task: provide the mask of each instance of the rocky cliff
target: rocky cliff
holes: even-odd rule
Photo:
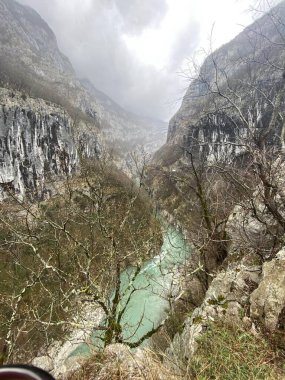
[[[195,75],[184,97],[180,108],[170,121],[168,133],[167,144],[156,157],[161,156],[163,152],[177,145],[181,149],[180,158],[186,150],[190,150],[195,156],[204,153],[209,161],[219,160],[227,157],[231,159],[245,152],[248,141],[260,138],[274,116],[274,127],[266,138],[279,147],[284,147],[284,132],[282,118],[275,117],[273,112],[284,112],[284,106],[284,38],[285,2],[281,2],[279,5],[247,27],[234,39],[209,55]]]
[[[16,195],[25,193],[28,189],[28,193],[33,198],[41,198],[49,193],[48,181],[54,176],[74,174],[79,165],[77,149],[72,134],[72,120],[64,110],[58,106],[46,102],[40,99],[34,99],[26,97],[19,93],[1,88],[0,93],[1,108],[0,115],[0,195],[1,198],[8,190]]]
[[[36,75],[48,81],[69,81],[74,75],[74,71],[68,59],[58,49],[56,38],[53,32],[42,18],[31,8],[23,6],[14,1],[6,0],[1,0],[0,5],[0,50],[1,62],[5,59],[6,61],[23,68],[32,75]]]
[[[217,272],[200,306],[194,309],[191,315],[184,322],[182,331],[176,334],[167,352],[167,364],[180,373],[182,363],[191,363],[196,354],[201,338],[213,324],[223,325],[230,329],[232,325],[235,330],[241,328],[253,335],[261,337],[265,333],[267,337],[275,347],[282,351],[285,346],[285,337],[284,333],[285,325],[285,275],[284,271],[285,259],[285,252],[282,248],[273,259],[263,263],[258,262],[257,257],[249,248],[246,254],[236,256],[236,249],[230,248],[227,260],[224,264],[224,268]],[[261,227],[257,228],[251,221],[245,222],[240,215],[233,213],[228,222],[229,235],[232,242],[239,243],[241,229],[247,237],[253,237],[258,229],[261,234]]]
[[[46,190],[48,176],[74,173],[79,166],[79,156],[98,157],[104,144],[118,156],[123,158],[127,152],[131,151],[142,145],[148,152],[152,152],[163,143],[167,132],[165,123],[158,121],[144,119],[126,111],[97,89],[87,80],[80,80],[76,78],[75,72],[69,60],[60,51],[54,34],[47,24],[33,9],[19,4],[13,0],[0,0],[0,85],[1,89],[0,93],[2,108],[0,129],[1,143],[1,163],[0,172],[2,195],[9,189],[16,194],[22,194],[27,190],[35,197],[42,197]]]

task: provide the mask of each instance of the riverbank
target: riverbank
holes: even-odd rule
[[[121,292],[122,298],[119,310],[124,310],[121,321],[123,329],[123,341],[127,343],[134,343],[138,342],[151,331],[163,323],[172,304],[181,291],[183,279],[181,277],[182,271],[177,269],[185,267],[191,253],[191,248],[181,233],[164,221],[161,223],[163,231],[163,243],[159,254],[152,259],[145,262],[141,267],[139,273],[135,275],[135,267],[128,267],[121,275]],[[77,368],[83,357],[90,355],[94,347],[101,348],[98,339],[102,332],[94,332],[98,326],[103,324],[104,316],[104,311],[93,304],[81,305],[81,310],[73,320],[74,328],[64,342],[55,342],[50,348],[47,355],[35,359],[33,363],[51,372],[57,377],[69,370]],[[140,346],[148,345],[146,340]]]

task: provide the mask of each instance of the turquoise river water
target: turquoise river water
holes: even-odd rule
[[[135,268],[131,267],[127,268],[121,275],[121,293],[122,297],[120,307],[123,308],[127,302],[127,306],[122,318],[121,323],[123,330],[123,341],[130,342],[136,342],[143,336],[161,323],[166,316],[169,309],[174,279],[177,272],[177,268],[183,266],[191,253],[191,249],[185,240],[182,234],[171,226],[167,226],[163,223],[163,243],[159,254],[152,259],[145,262],[140,271],[134,278]],[[83,343],[72,352],[71,356],[78,356],[90,353],[90,344]],[[94,348],[98,348],[102,347],[102,341],[98,338],[102,332],[95,331],[90,340]],[[129,299],[129,295],[134,288],[136,289]]]

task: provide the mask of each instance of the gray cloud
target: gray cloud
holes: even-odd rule
[[[167,5],[166,0],[154,0],[150,1],[132,0],[131,2],[128,0],[115,0],[115,4],[121,15],[124,22],[124,31],[134,33],[138,33],[147,26],[153,26],[158,25],[161,20],[162,16],[166,13],[167,9]]]
[[[174,71],[180,67],[181,63],[185,58],[189,58],[197,48],[197,42],[199,39],[199,34],[200,28],[198,24],[194,21],[184,29],[177,37],[176,42],[171,54],[169,66],[169,71]]]
[[[181,90],[184,86],[178,74],[183,59],[188,57],[195,50],[199,33],[199,25],[192,23],[178,36],[169,61],[164,70],[159,70],[152,66],[143,64],[135,58],[127,48],[122,37],[123,34],[138,35],[147,27],[156,27],[163,19],[168,9],[166,0],[81,0],[79,5],[79,0],[17,0],[22,3],[33,7],[50,26],[57,36],[59,47],[70,59],[79,77],[85,77],[91,80],[98,89],[104,92],[125,108],[138,114],[167,120],[177,109],[177,98],[180,98]]]

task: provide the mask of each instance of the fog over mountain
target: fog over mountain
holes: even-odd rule
[[[20,3],[33,7],[49,24],[56,34],[60,48],[70,59],[79,77],[88,77],[98,89],[104,92],[125,108],[138,114],[168,120],[177,109],[188,84],[181,72],[186,66],[187,59],[201,46],[208,45],[207,38],[211,31],[212,24],[216,21],[213,37],[218,45],[232,38],[240,29],[236,23],[245,25],[251,22],[252,16],[245,12],[250,6],[256,4],[256,0],[221,0],[215,4],[205,0],[198,3],[187,0],[148,0],[144,1],[110,0],[83,0],[79,2],[75,0],[19,0]],[[224,32],[227,21],[231,25],[225,36]]]

